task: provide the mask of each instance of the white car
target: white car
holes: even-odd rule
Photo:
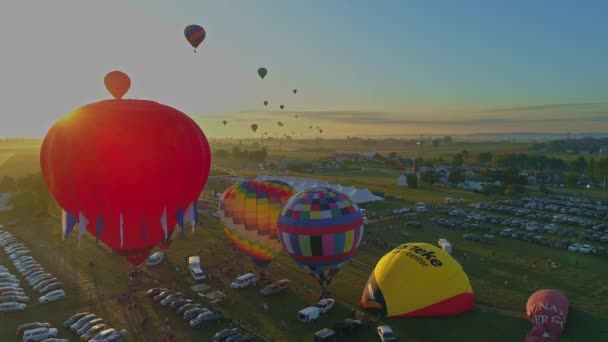
[[[587,244],[585,244],[581,246],[578,251],[582,253],[586,254],[590,253],[593,248],[593,247]]]
[[[55,328],[48,328],[42,327],[40,328],[31,329],[25,331],[23,337],[23,342],[27,342],[42,341],[52,337],[56,337],[58,334],[58,330]]]
[[[568,247],[568,251],[574,252],[578,252],[581,247],[581,245],[577,243],[575,243],[573,244]]]
[[[377,332],[379,337],[382,342],[397,341],[397,337],[394,334],[390,326],[385,325],[383,326],[378,326],[377,328]]]
[[[316,304],[316,308],[317,307],[320,309],[321,313],[326,313],[331,310],[334,306],[335,304],[335,300],[330,298],[326,298],[321,300]]]
[[[40,297],[39,300],[40,303],[45,303],[65,298],[65,291],[62,289],[58,289],[60,290],[55,290],[50,292],[45,295]]]
[[[30,251],[26,249],[17,249],[10,253],[9,252],[9,257],[11,260],[15,260],[22,256],[23,256],[30,253]]]
[[[158,251],[149,256],[146,265],[149,267],[155,266],[161,263],[165,256],[165,255],[162,251]]]
[[[88,342],[102,342],[122,336],[126,335],[126,330],[122,329],[119,333],[115,328],[111,328],[105,330],[101,332]]]
[[[86,315],[77,320],[76,322],[71,325],[70,324],[70,329],[74,331],[78,330],[81,327],[90,321],[96,318],[97,316],[94,314],[90,314]]]
[[[4,312],[23,311],[26,307],[27,305],[23,303],[11,302],[6,302],[4,303],[0,303],[0,312]]]

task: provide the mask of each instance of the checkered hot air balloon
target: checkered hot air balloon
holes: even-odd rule
[[[220,205],[220,219],[225,226],[224,231],[235,246],[250,256],[257,265],[263,268],[267,266],[275,255],[281,251],[282,247],[278,237],[277,222],[281,206],[296,192],[290,185],[280,181],[243,181],[233,185],[224,192]]]
[[[288,253],[299,265],[308,270],[325,289],[330,283],[333,277],[346,262],[350,260],[357,249],[362,239],[364,228],[364,221],[363,216],[357,205],[344,193],[324,188],[316,188],[302,191],[293,196],[282,208],[278,221],[279,238]]]

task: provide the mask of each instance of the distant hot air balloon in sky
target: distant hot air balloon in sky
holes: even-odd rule
[[[226,126],[228,121],[227,120],[223,120],[222,122],[224,126]]]
[[[362,214],[358,207],[346,194],[325,188],[315,188],[302,191],[296,194],[285,203],[280,213],[278,227],[280,240],[290,257],[298,264],[309,271],[319,283],[323,286],[324,294],[333,277],[347,261],[351,259],[360,244],[364,229],[364,223]]]
[[[268,72],[266,68],[262,67],[258,69],[258,75],[262,78],[260,79],[264,79]]]
[[[320,128],[319,133],[322,134],[323,132],[322,128],[321,130]]]
[[[297,93],[297,89],[293,89],[293,93],[296,94]]]
[[[266,107],[269,103],[268,101],[267,101],[265,101],[263,102]]]
[[[224,231],[235,246],[250,256],[258,266],[265,267],[282,248],[278,237],[277,222],[281,206],[296,192],[290,185],[280,181],[245,181],[234,184],[225,191],[220,202],[220,219],[225,226]]]
[[[201,26],[197,25],[188,25],[184,30],[184,34],[189,43],[191,44],[194,49],[194,53],[195,52],[199,45],[203,42],[206,37],[206,32]]]
[[[451,256],[441,249],[426,243],[407,243],[396,248],[385,255],[378,262],[363,290],[361,298],[361,307],[367,310],[378,311],[388,317],[421,317],[454,315],[470,310],[474,304],[474,298],[469,279],[459,263]]]
[[[251,126],[250,126],[253,132],[256,132],[258,128],[258,125],[256,124],[251,124]]]
[[[295,134],[295,131],[292,131],[292,134]]]
[[[298,115],[295,115],[295,118],[298,118]]]
[[[285,106],[284,105],[280,105],[280,108],[281,110],[284,109]]]
[[[533,329],[526,335],[525,342],[554,342],[562,333],[568,316],[569,308],[569,302],[565,294],[560,291],[552,289],[543,289],[537,291],[529,297],[526,307],[527,316],[531,321],[533,325]]]
[[[104,76],[104,83],[106,88],[115,99],[120,99],[126,94],[129,89],[131,85],[131,81],[128,75],[120,71],[113,71]]]
[[[284,126],[283,125],[283,123],[279,121],[278,123],[277,121],[277,125],[280,127]]]
[[[314,127],[310,126],[308,127],[311,129]]]
[[[207,180],[210,168],[210,151],[208,142],[202,130],[190,117],[175,109],[152,101],[136,100],[108,100],[85,105],[76,109],[57,121],[46,134],[40,152],[40,163],[44,179],[50,192],[64,210],[63,233],[65,238],[78,224],[79,238],[86,231],[134,265],[142,263],[157,244],[169,240],[177,223],[183,228],[184,222],[196,223],[196,202]]]

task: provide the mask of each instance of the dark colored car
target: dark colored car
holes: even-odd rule
[[[191,309],[198,308],[202,307],[202,305],[197,303],[188,303],[190,304],[186,304],[180,307],[176,310],[176,314],[181,315],[182,315],[187,311]]]
[[[82,312],[74,315],[69,318],[63,323],[63,327],[69,327],[77,321],[83,317],[90,314],[89,312]]]
[[[245,334],[238,334],[230,337],[225,340],[227,342],[249,342],[254,341],[254,338],[252,336]]]
[[[333,329],[338,335],[343,335],[347,336],[351,335],[362,327],[362,322],[358,320],[350,319],[345,319],[343,320],[338,322],[334,324]]]
[[[167,290],[161,292],[152,299],[156,302],[159,302],[170,295],[176,293],[176,291],[172,290]]]
[[[225,341],[230,337],[238,334],[241,332],[236,328],[232,328],[230,329],[224,329],[215,334],[212,339],[213,342],[221,342]]]
[[[172,302],[169,306],[172,310],[176,310],[180,308],[182,306],[186,304],[189,304],[193,302],[191,299],[179,299],[177,300]]]
[[[418,228],[422,227],[422,226],[421,222],[417,221],[408,221],[407,226],[412,227]]]

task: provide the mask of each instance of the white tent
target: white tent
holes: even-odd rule
[[[372,202],[382,200],[384,199],[373,194],[366,188],[367,189],[360,190],[356,190],[350,197],[354,202],[358,204],[363,203]]]
[[[407,177],[403,174],[399,176],[397,180],[397,185],[400,186],[407,186]]]

